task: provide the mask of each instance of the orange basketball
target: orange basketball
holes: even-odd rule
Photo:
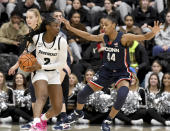
[[[32,72],[32,71],[27,69],[26,67],[30,67],[30,66],[34,65],[34,64],[37,60],[34,55],[33,55],[29,53],[25,54],[24,54],[19,57],[19,65],[20,69],[26,72]]]

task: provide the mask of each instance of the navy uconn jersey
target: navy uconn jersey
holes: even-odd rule
[[[127,70],[130,64],[129,54],[129,50],[128,47],[124,47],[121,42],[121,39],[123,34],[122,32],[118,32],[116,39],[111,43],[109,41],[109,37],[106,35],[104,35],[104,41],[106,45],[106,47],[104,53],[104,58],[103,56],[104,67],[108,68],[107,69],[120,71],[121,70],[125,70],[123,71]]]

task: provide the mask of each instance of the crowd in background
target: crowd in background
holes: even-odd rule
[[[137,124],[146,123],[151,124],[155,120],[165,125],[170,125],[170,43],[170,2],[167,0],[0,0],[0,57],[1,61],[0,66],[0,118],[11,116],[13,122],[18,123],[21,117],[29,122],[33,120],[32,113],[32,106],[29,86],[30,84],[30,75],[25,75],[25,73],[16,73],[13,77],[9,77],[7,71],[3,69],[5,68],[9,69],[12,65],[3,59],[5,57],[19,56],[20,55],[22,39],[28,32],[29,28],[26,22],[26,12],[30,9],[35,8],[39,10],[42,18],[45,18],[47,14],[60,10],[65,18],[69,20],[71,25],[76,28],[94,34],[99,34],[104,32],[103,25],[104,18],[113,12],[117,12],[117,19],[118,23],[117,27],[117,31],[121,31],[124,33],[143,34],[149,32],[150,30],[149,26],[153,26],[155,20],[162,22],[161,30],[151,41],[133,41],[132,45],[129,49],[129,53],[131,64],[130,69],[133,73],[133,78],[128,96],[124,105],[114,120],[114,123],[117,119],[122,120],[124,124]],[[69,76],[69,84],[68,99],[66,102],[66,113],[69,114],[76,108],[77,94],[94,75],[102,64],[102,60],[105,43],[97,43],[85,40],[77,36],[62,26],[62,31],[67,41],[72,53],[71,60],[71,73]],[[85,119],[87,123],[96,124],[101,123],[108,113],[116,97],[116,90],[113,83],[108,90],[104,90],[96,92],[90,96],[84,109],[85,115]],[[48,101],[45,108],[49,108],[50,105]],[[3,61],[9,65],[1,66],[3,64]]]

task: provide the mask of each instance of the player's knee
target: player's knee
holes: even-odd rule
[[[117,92],[117,98],[115,104],[114,102],[114,107],[116,110],[120,110],[124,103],[128,94],[129,90],[129,88],[125,86],[123,86],[119,88]]]
[[[87,97],[93,93],[94,93],[93,89],[90,87],[88,86],[90,85],[86,85],[83,90],[80,91],[77,96],[77,102],[80,104],[85,104],[86,102]]]

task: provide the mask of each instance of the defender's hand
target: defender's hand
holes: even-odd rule
[[[160,21],[154,21],[154,26],[153,27],[149,26],[148,25],[149,30],[150,28],[151,30],[154,34],[157,34],[160,30],[160,26],[163,24],[158,22]]]
[[[69,21],[64,18],[61,19],[61,20],[65,25],[68,30],[70,30],[71,26]]]

